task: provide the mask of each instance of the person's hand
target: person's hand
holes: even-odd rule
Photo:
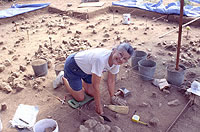
[[[96,106],[95,109],[98,114],[101,115],[103,114],[103,107],[101,106]]]

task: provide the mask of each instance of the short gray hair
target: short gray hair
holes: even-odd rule
[[[133,47],[129,44],[131,43],[122,42],[124,43],[119,44],[116,48],[117,50],[121,50],[122,49],[126,50],[129,54],[131,57],[133,55],[134,51]]]

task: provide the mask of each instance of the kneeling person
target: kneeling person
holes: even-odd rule
[[[109,94],[111,98],[114,96],[115,84],[115,76],[119,71],[120,65],[127,62],[130,58],[132,55],[134,51],[132,47],[129,43],[124,43],[120,44],[111,50],[100,48],[82,51],[71,55],[67,57],[64,68],[64,71],[61,71],[54,81],[53,86],[54,88],[58,87],[61,83],[65,85],[69,93],[78,101],[83,101],[85,93],[86,93],[94,97],[95,103],[96,112],[99,114],[103,114],[103,110],[100,97],[100,87],[99,89],[101,77],[103,72],[108,72],[108,78],[107,82]]]

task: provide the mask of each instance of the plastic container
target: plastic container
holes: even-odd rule
[[[123,14],[123,19],[122,23],[128,25],[132,22],[130,20],[131,18],[131,14]]]
[[[0,132],[3,130],[3,126],[0,118]]]
[[[138,62],[139,66],[139,71],[141,75],[141,78],[144,80],[153,80],[153,77],[155,72],[156,66],[156,62],[155,62],[151,60],[141,60]]]
[[[138,70],[138,61],[143,60],[147,58],[147,53],[143,51],[135,51],[132,57],[131,58],[131,64],[134,70]]]
[[[34,72],[35,76],[40,77],[41,76],[45,76],[48,72],[48,65],[46,60],[42,59],[35,59],[37,60],[33,60],[31,64]]]
[[[179,71],[175,70],[175,65],[169,65],[167,68],[167,81],[171,84],[178,86],[181,86],[179,85],[183,84],[184,80],[184,76],[186,68],[182,65],[179,65],[179,70],[177,70]]]
[[[56,128],[52,131],[55,132],[59,132],[59,130],[58,125],[56,121],[52,119],[43,119],[37,122],[36,123],[33,128],[33,132],[45,132],[43,131],[47,128],[51,128],[49,127],[54,128]]]

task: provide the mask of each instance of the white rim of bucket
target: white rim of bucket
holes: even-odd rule
[[[52,119],[41,119],[43,120],[39,120],[38,123],[37,121],[33,128],[33,132],[41,132],[41,130],[43,130],[50,127],[56,126],[55,130],[52,132],[59,132],[59,130],[58,125],[56,121]],[[40,129],[40,131],[36,131],[38,129]],[[53,124],[50,124],[51,123]]]

